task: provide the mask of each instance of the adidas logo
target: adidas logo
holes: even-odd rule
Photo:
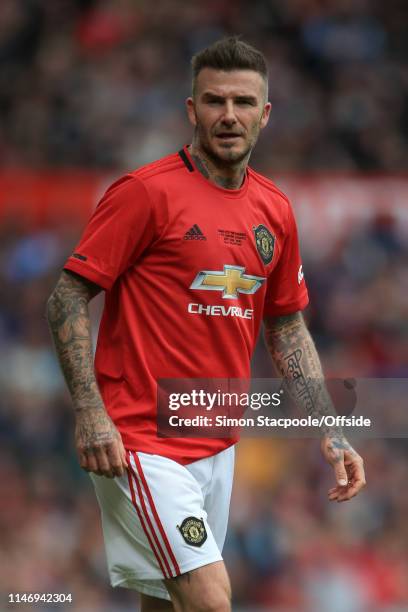
[[[184,240],[206,240],[206,237],[205,237],[200,229],[197,224],[195,224],[185,233],[184,238]]]

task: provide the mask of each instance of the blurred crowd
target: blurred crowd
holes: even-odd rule
[[[189,59],[192,53],[224,34],[239,33],[266,53],[270,69],[270,96],[274,106],[271,126],[263,136],[252,165],[271,176],[286,171],[366,170],[399,172],[406,169],[408,124],[405,3],[397,0],[290,0],[284,3],[273,0],[212,0],[186,3],[179,0],[137,0],[1,0],[0,19],[0,166],[101,168],[113,171],[132,168],[176,149],[191,138],[183,110],[183,98],[189,94]],[[29,604],[7,607],[8,593],[72,593],[72,604],[36,606],[35,610],[69,610],[73,612],[137,612],[137,595],[131,591],[109,588],[96,500],[88,478],[78,466],[73,443],[73,418],[70,402],[52,350],[44,314],[46,300],[81,228],[56,223],[30,230],[21,219],[11,217],[0,225],[0,349],[0,475],[3,501],[0,505],[0,610],[30,610]],[[368,488],[349,504],[329,504],[326,495],[333,482],[332,470],[321,459],[317,440],[245,439],[240,443],[225,558],[230,572],[236,612],[402,612],[408,609],[408,493],[408,446],[404,439],[355,441],[366,462]],[[306,316],[328,377],[408,377],[408,242],[399,231],[394,216],[383,211],[338,237],[320,258],[311,252],[311,242],[302,254],[311,300]],[[261,339],[253,360],[254,377],[271,377],[271,365]],[[98,297],[92,304],[96,330],[102,303]]]
[[[244,39],[262,49],[270,66],[270,98],[274,105],[270,128],[264,136],[255,155],[258,167],[285,170],[357,169],[378,171],[407,169],[407,141],[408,129],[406,8],[404,0],[291,0],[283,2],[276,0],[208,0],[204,2],[186,2],[182,0],[158,0],[153,4],[147,0],[2,0],[0,15],[0,110],[3,120],[0,125],[0,165],[80,165],[129,169],[174,150],[190,139],[182,103],[190,90],[190,59],[192,54],[218,38],[231,33],[243,35]]]

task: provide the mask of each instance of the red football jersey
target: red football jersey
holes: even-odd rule
[[[184,438],[161,438],[157,436],[156,410],[157,380],[161,378],[250,378],[250,363],[263,315],[284,315],[303,309],[308,303],[307,291],[303,277],[295,220],[287,197],[269,180],[248,168],[242,188],[235,190],[222,189],[201,175],[186,148],[177,154],[173,154],[124,176],[109,188],[94,212],[74,253],[64,266],[106,289],[105,306],[99,332],[95,361],[98,382],[107,410],[121,434],[125,447],[131,450],[163,455],[184,464],[219,452],[236,441],[232,439]]]

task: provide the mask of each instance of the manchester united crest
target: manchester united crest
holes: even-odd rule
[[[182,524],[179,526],[177,526],[184,539],[187,544],[194,546],[199,547],[205,542],[207,538],[207,534],[204,523],[202,519],[198,519],[190,516],[183,520]]]
[[[258,252],[264,264],[267,265],[271,262],[273,257],[274,249],[275,238],[266,226],[261,224],[253,228],[254,233],[255,237],[256,245]]]

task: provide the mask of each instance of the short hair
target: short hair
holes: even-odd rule
[[[205,68],[212,68],[218,70],[228,71],[239,70],[252,70],[259,73],[263,78],[267,86],[268,78],[268,71],[265,57],[261,52],[242,40],[237,36],[233,36],[216,41],[211,45],[195,54],[191,60],[193,75],[193,94],[195,90],[196,80],[201,70]]]

